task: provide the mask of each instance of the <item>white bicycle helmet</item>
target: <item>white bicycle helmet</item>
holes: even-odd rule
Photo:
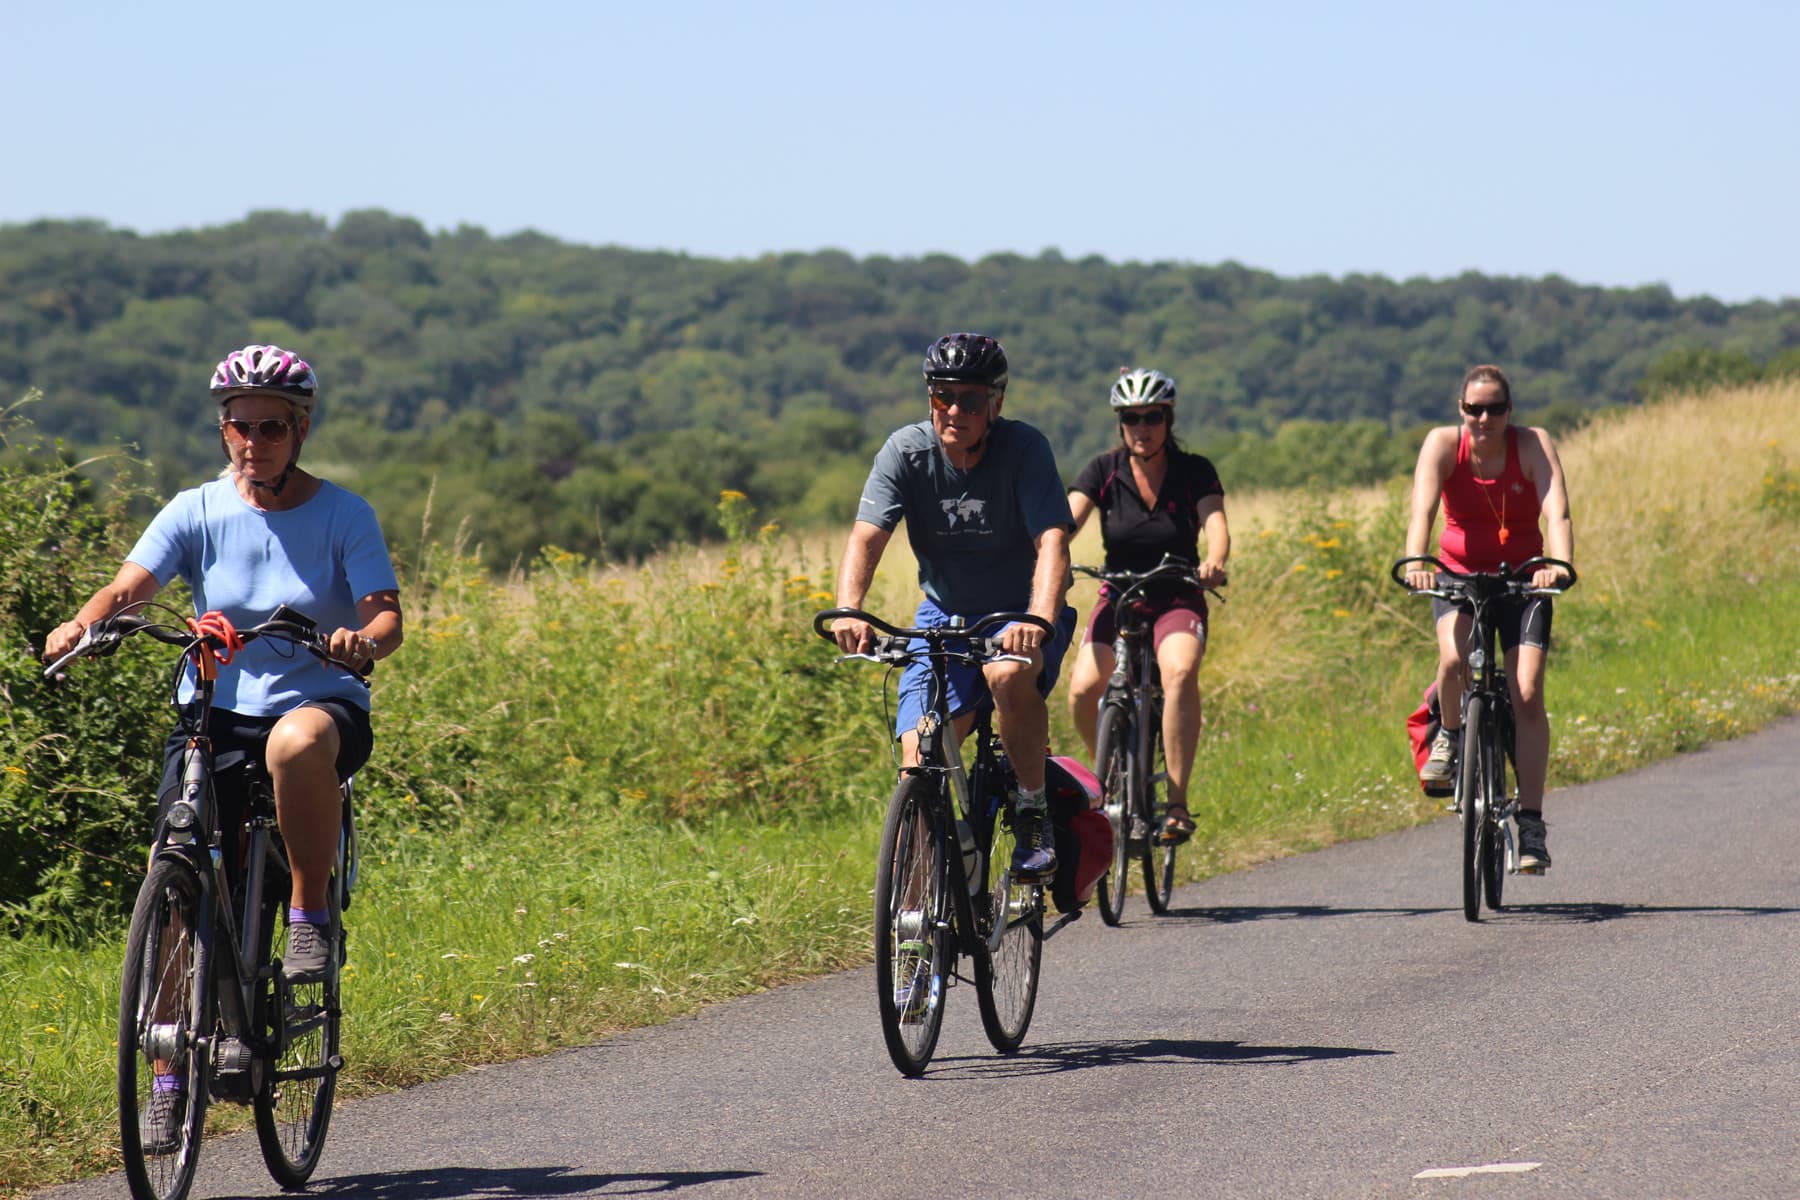
[[[1177,392],[1175,381],[1168,375],[1154,369],[1123,369],[1120,377],[1111,390],[1110,406],[1115,409],[1132,408],[1156,405],[1174,406]]]

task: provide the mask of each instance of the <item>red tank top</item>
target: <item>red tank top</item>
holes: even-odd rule
[[[1523,473],[1518,450],[1518,427],[1510,426],[1505,430],[1506,462],[1498,479],[1480,479],[1473,470],[1468,430],[1460,431],[1455,466],[1442,489],[1445,522],[1438,557],[1452,569],[1463,573],[1498,570],[1503,563],[1513,567],[1543,553],[1543,543],[1539,523],[1541,505],[1536,487]]]

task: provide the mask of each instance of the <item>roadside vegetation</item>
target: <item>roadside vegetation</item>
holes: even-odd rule
[[[721,545],[668,553],[639,568],[604,567],[568,550],[545,549],[523,574],[497,580],[457,532],[424,526],[402,563],[408,644],[375,678],[377,757],[359,781],[364,849],[360,889],[349,914],[345,1098],[594,1039],[728,997],[867,961],[874,852],[892,772],[878,668],[835,664],[809,619],[829,603],[841,528],[799,538],[760,520],[745,495],[727,490],[715,502]],[[113,1049],[122,920],[140,874],[169,658],[147,642],[43,684],[30,645],[113,570],[122,549],[111,497],[19,444],[16,425],[0,488],[0,862],[0,980],[0,1192],[14,1192],[114,1166]],[[1582,584],[1558,603],[1549,692],[1554,724],[1553,786],[1600,777],[1754,729],[1800,707],[1800,644],[1792,637],[1800,580],[1800,383],[1786,379],[1603,414],[1565,440]],[[1230,495],[1236,548],[1201,682],[1208,713],[1197,772],[1197,837],[1181,858],[1190,878],[1442,817],[1414,781],[1402,723],[1432,675],[1428,610],[1385,576],[1402,540],[1406,487]],[[910,612],[914,581],[897,538],[870,605],[890,615]],[[1058,750],[1079,753],[1061,690],[1051,701]],[[1099,543],[1089,530],[1075,558],[1097,562]],[[245,1123],[244,1111],[215,1107],[219,1127]],[[1579,809],[1552,809],[1551,822],[1581,820]]]

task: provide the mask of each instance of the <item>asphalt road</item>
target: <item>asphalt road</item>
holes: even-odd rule
[[[1554,869],[1542,879],[1509,879],[1510,909],[1474,926],[1461,918],[1454,820],[1294,858],[1180,890],[1171,916],[1153,919],[1135,894],[1120,930],[1090,914],[1047,943],[1040,1006],[1023,1050],[1003,1059],[983,1039],[972,987],[953,989],[938,1058],[923,1080],[901,1079],[883,1052],[868,968],[725,1004],[667,1026],[342,1107],[312,1194],[385,1200],[681,1194],[700,1200],[755,1197],[1386,1196],[1798,1197],[1800,1182],[1800,720],[1761,733],[1609,781],[1552,793],[1549,812]],[[275,1195],[250,1135],[207,1144],[196,1196]],[[47,1193],[61,1200],[124,1193],[117,1176]]]

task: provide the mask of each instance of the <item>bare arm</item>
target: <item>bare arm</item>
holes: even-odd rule
[[[1197,512],[1206,541],[1205,556],[1196,573],[1202,586],[1214,586],[1223,579],[1225,566],[1230,554],[1231,540],[1222,495],[1209,495],[1198,501]]]
[[[93,622],[112,615],[129,605],[149,600],[160,590],[160,585],[151,573],[135,563],[128,562],[123,564],[112,582],[98,590],[78,611],[72,619],[56,627],[46,638],[44,656],[47,661],[60,657],[74,647],[84,632]]]
[[[1069,531],[1061,525],[1044,530],[1036,539],[1037,553],[1029,612],[1054,625],[1063,609],[1070,580]],[[1010,654],[1031,655],[1039,649],[1046,635],[1034,626],[1015,624],[1007,627],[1001,634],[1003,648]]]
[[[1428,433],[1422,445],[1414,477],[1411,511],[1403,557],[1413,557],[1427,554],[1447,471],[1454,465],[1456,430],[1452,428],[1438,428]],[[1415,588],[1428,588],[1435,585],[1434,573],[1415,564],[1407,573],[1408,584]]]
[[[864,605],[875,571],[893,532],[863,521],[854,522],[839,569],[836,592],[837,607],[861,609]],[[874,629],[866,622],[840,617],[831,626],[841,652],[846,654],[867,652],[873,645]]]
[[[1571,514],[1564,473],[1552,439],[1546,430],[1532,427],[1521,444],[1531,448],[1523,458],[1538,492],[1545,526],[1545,556],[1568,562],[1573,562],[1574,544]],[[1533,573],[1533,586],[1552,587],[1564,573],[1558,568],[1544,567]]]
[[[1087,494],[1077,491],[1071,491],[1066,495],[1074,521],[1074,528],[1070,535],[1071,541],[1075,534],[1079,533],[1095,509],[1095,502]]]

